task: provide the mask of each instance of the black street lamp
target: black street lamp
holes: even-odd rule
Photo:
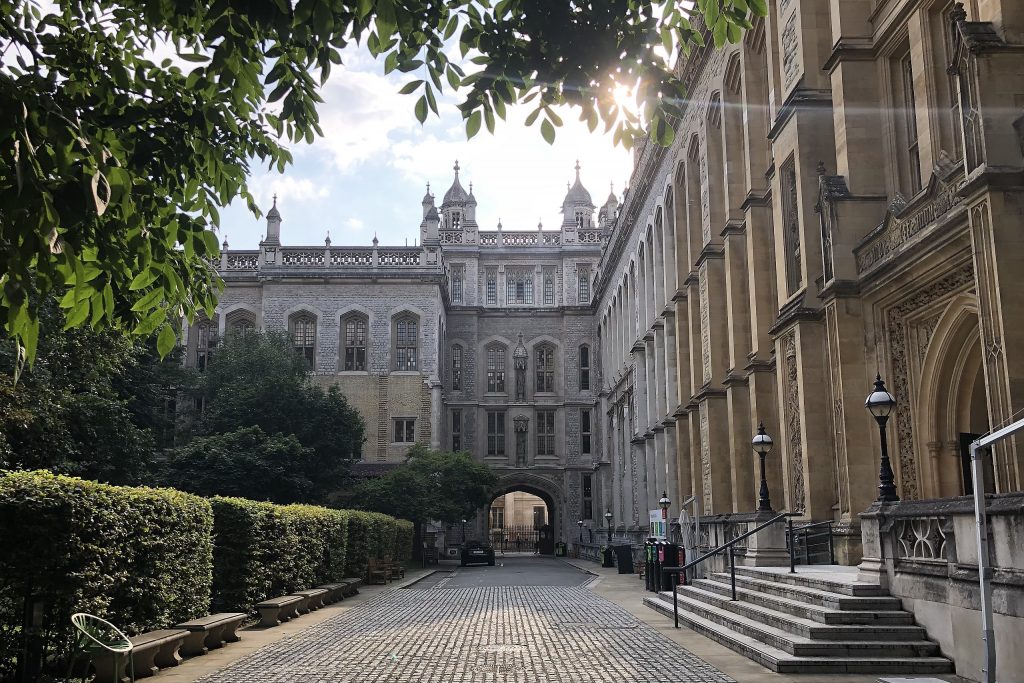
[[[612,542],[612,528],[611,524],[613,515],[610,509],[604,514],[605,521],[606,519],[608,545],[610,546]]]
[[[877,422],[879,427],[881,446],[881,459],[879,475],[879,495],[876,501],[883,502],[895,502],[900,500],[897,494],[887,445],[886,424],[890,414],[896,403],[896,399],[887,391],[880,375],[876,375],[873,391],[866,399],[865,405]]]
[[[758,455],[760,459],[760,483],[758,511],[771,512],[773,511],[770,501],[769,491],[766,478],[766,457],[773,447],[773,440],[766,432],[763,423],[760,421],[757,432],[752,441],[752,448]]]
[[[581,544],[583,540],[582,534],[582,530],[584,523],[582,519],[577,522],[579,529],[579,540]]]
[[[671,505],[671,502],[667,495],[667,492],[663,492],[663,494],[659,501],[659,505],[662,511],[662,519],[667,521],[668,515],[668,511]]]

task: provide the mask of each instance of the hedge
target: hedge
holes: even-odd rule
[[[70,614],[83,610],[112,620],[130,634],[160,628],[206,614],[209,608],[212,564],[212,509],[203,498],[168,489],[115,487],[39,471],[0,473],[0,611],[0,680],[12,676],[15,656],[21,645],[22,610],[27,596],[40,596],[44,601],[42,637],[49,666],[61,671],[72,636]]]
[[[400,519],[396,521],[396,533],[394,545],[395,553],[394,560],[401,564],[406,564],[410,562],[412,558],[414,535],[414,523],[410,521]]]
[[[350,512],[305,505],[284,506],[236,498],[216,497],[210,500],[214,511],[214,555],[213,600],[215,609],[249,612],[254,604],[268,598],[287,594],[344,577]]]
[[[365,576],[370,558],[388,562],[395,557],[396,532],[398,520],[383,513],[355,511],[349,511],[349,541],[346,576]],[[411,534],[409,540],[409,551],[411,557]]]

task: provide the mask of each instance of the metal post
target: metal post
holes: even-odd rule
[[[731,587],[732,601],[737,601],[736,590],[735,565],[735,560],[734,547],[730,545],[729,550],[731,580]]]
[[[880,431],[881,455],[879,477],[879,494],[878,501],[891,502],[899,501],[894,482],[894,473],[892,469],[888,449],[886,427],[888,416],[876,416]]]
[[[810,565],[810,560],[808,538],[809,529],[805,527],[803,530],[803,537],[804,555],[805,565]]]
[[[832,528],[831,522],[827,525],[828,535],[829,554],[830,560],[830,564],[835,564],[835,559],[834,544]]]
[[[793,530],[792,517],[787,518],[789,544],[790,566],[790,573],[795,573],[795,540]]]
[[[674,622],[674,627],[679,629],[679,620],[678,609],[677,592],[678,584],[673,584],[673,600]]]
[[[996,683],[996,656],[992,607],[991,569],[988,565],[989,555],[987,521],[984,488],[984,477],[983,454],[987,451],[991,456],[991,448],[981,448],[977,440],[970,446],[974,494],[979,583],[980,587],[982,627],[982,637],[984,649],[984,664],[982,670],[982,683]]]

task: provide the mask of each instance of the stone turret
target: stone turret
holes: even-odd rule
[[[476,218],[477,201],[471,190],[467,192],[461,184],[459,176],[460,166],[456,160],[453,168],[455,173],[452,184],[445,194],[439,208],[440,230],[449,231],[459,230],[466,233],[465,242],[475,242],[475,234],[478,229]]]
[[[614,192],[613,186],[611,186],[609,195],[605,203],[598,212],[598,222],[600,227],[605,230],[610,229],[615,220],[619,204],[619,202]]]
[[[276,247],[281,245],[280,236],[280,228],[282,220],[281,215],[276,205],[276,193],[273,198],[273,205],[266,215],[267,225],[267,229],[266,238],[261,242],[261,246],[272,246]]]
[[[580,178],[580,165],[577,160],[575,167],[576,174],[574,183],[568,187],[562,206],[563,221],[561,227],[563,243],[575,243],[578,239],[576,230],[593,228],[593,216],[595,207],[589,192],[583,185]]]
[[[439,240],[439,232],[440,216],[434,204],[434,197],[431,193],[429,184],[428,182],[426,193],[421,203],[423,212],[423,218],[420,225],[421,243],[424,244],[437,243]]]

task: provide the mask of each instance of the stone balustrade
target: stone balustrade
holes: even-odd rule
[[[223,250],[218,265],[220,272],[233,272],[258,271],[270,268],[309,269],[417,268],[429,265],[425,259],[425,250],[420,247],[323,247],[271,247],[259,250]]]

